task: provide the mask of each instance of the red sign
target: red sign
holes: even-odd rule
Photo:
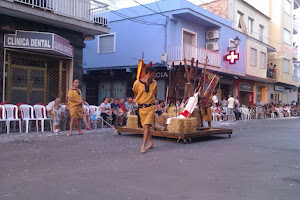
[[[230,51],[230,53],[226,55],[226,60],[229,61],[230,64],[235,64],[236,60],[239,60],[239,53],[237,53],[234,51]]]

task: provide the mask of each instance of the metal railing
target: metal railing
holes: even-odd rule
[[[221,67],[221,54],[217,52],[211,51],[206,49],[191,45],[187,44],[181,44],[177,45],[170,45],[169,48],[169,61],[181,61],[185,59],[187,60],[191,60],[193,58],[199,62],[201,64],[205,64],[205,59],[207,55],[208,60],[207,64],[211,66],[217,67]]]
[[[108,5],[100,2],[96,0],[6,0],[12,2],[21,3],[32,7],[33,8],[38,8],[55,13],[56,14],[65,16],[92,23],[100,24],[104,26],[108,26]]]

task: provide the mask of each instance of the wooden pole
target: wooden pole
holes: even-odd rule
[[[204,76],[203,83],[203,90],[201,91],[201,95],[199,99],[198,97],[198,104],[200,119],[201,122],[200,123],[201,127],[203,127],[202,110],[201,112],[202,107],[201,102],[201,98],[204,98],[205,82],[206,82],[206,69],[208,57],[206,56],[204,68],[203,78]]]
[[[206,74],[207,64],[208,56],[206,55],[205,63],[204,67],[204,71],[203,76],[204,77],[203,82],[203,88],[201,96],[204,97],[204,93],[206,81]]]
[[[196,62],[194,73],[194,92],[197,86],[197,78],[198,64],[198,59]]]
[[[189,96],[191,85],[191,78],[193,70],[194,58],[192,58],[191,63],[190,71],[189,68],[188,70],[186,59],[184,59],[185,71],[187,79],[187,84],[185,93],[184,97],[184,101],[186,104],[186,101]]]

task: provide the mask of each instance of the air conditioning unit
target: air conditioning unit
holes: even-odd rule
[[[208,42],[210,43],[206,43],[206,49],[213,51],[218,51],[219,49],[219,47],[218,42]]]
[[[219,37],[219,31],[217,30],[210,30],[212,31],[207,31],[206,34],[206,39],[209,40],[214,39],[218,39]]]

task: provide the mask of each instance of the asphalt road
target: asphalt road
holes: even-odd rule
[[[91,131],[86,136],[77,136],[67,137],[66,132],[57,134],[53,133],[5,134],[0,134],[0,199],[27,200],[62,200],[66,199],[79,200],[126,200],[130,199],[135,200],[220,200],[300,200],[300,117],[292,119],[255,120],[213,124],[215,126],[233,128],[234,132],[230,140],[227,135],[200,139],[190,144],[177,143],[175,140],[158,138],[154,139],[155,148],[144,154],[140,154],[139,150],[142,140],[142,136],[123,134],[119,136],[110,129]]]

